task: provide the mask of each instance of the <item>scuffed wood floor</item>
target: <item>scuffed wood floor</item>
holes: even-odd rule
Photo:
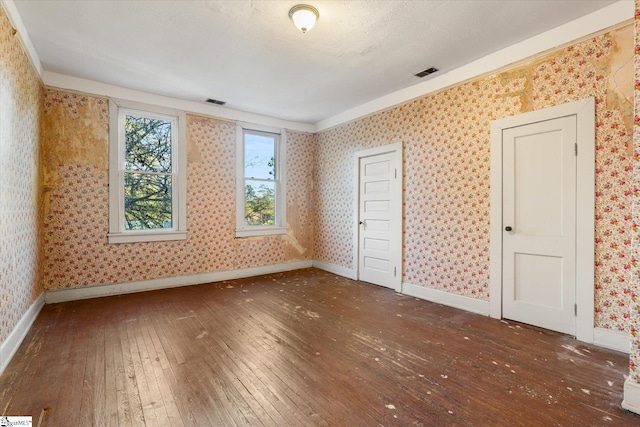
[[[33,416],[34,424],[65,426],[161,426],[200,425],[300,426],[315,425],[366,426],[567,426],[640,425],[640,416],[621,410],[624,376],[628,371],[628,356],[581,343],[566,336],[511,322],[503,322],[394,293],[387,289],[345,279],[314,268],[241,280],[45,306],[13,360],[0,379],[0,414]]]

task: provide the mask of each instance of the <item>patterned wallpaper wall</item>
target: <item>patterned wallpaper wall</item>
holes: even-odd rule
[[[40,283],[38,266],[40,213],[39,208],[39,148],[38,144],[41,113],[40,109],[42,86],[38,76],[22,48],[18,35],[14,33],[4,10],[0,7],[0,314],[0,344],[4,341],[28,309],[42,292]]]
[[[410,283],[488,301],[489,275],[490,121],[591,96],[596,98],[597,127],[596,132],[596,325],[608,329],[628,330],[632,289],[631,231],[633,91],[634,30],[631,25],[552,53],[511,70],[467,83],[410,102],[367,118],[319,133],[316,161],[318,194],[316,204],[314,251],[316,259],[354,269],[353,248],[353,153],[362,149],[399,142],[404,145],[404,281]]]
[[[633,236],[633,246],[632,250],[633,266],[632,284],[631,288],[632,292],[632,306],[630,307],[631,325],[630,361],[630,379],[640,384],[640,337],[639,333],[640,325],[640,300],[636,297],[640,291],[640,267],[637,262],[640,252],[640,232],[637,225],[640,224],[640,194],[638,190],[640,187],[640,117],[638,114],[640,111],[640,0],[635,0],[635,69],[634,78],[635,84],[634,99],[636,115],[633,130],[634,164],[633,167],[633,226],[632,230]]]
[[[44,198],[45,202],[44,237],[44,288],[50,290],[160,278],[259,266],[312,258],[313,233],[312,214],[313,135],[288,131],[287,174],[289,185],[287,193],[288,233],[283,236],[235,239],[235,124],[206,117],[188,114],[187,179],[187,215],[188,237],[185,241],[121,244],[108,244],[108,174],[107,163],[108,103],[106,99],[49,88],[44,92]]]

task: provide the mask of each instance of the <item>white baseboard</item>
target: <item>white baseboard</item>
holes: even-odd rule
[[[443,291],[407,283],[403,283],[401,293],[425,300],[484,315],[489,316],[489,302],[475,299]]]
[[[45,293],[42,293],[25,313],[9,335],[0,346],[0,375],[2,374],[21,344],[45,303]]]
[[[312,260],[299,261],[234,270],[228,270],[182,276],[103,285],[80,288],[46,291],[45,298],[45,303],[53,303],[109,296],[146,291],[201,284],[226,280],[263,275],[312,267]]]
[[[354,280],[357,280],[357,272],[356,270],[323,261],[317,260],[313,260],[313,267],[335,274],[344,277]]]
[[[624,384],[624,399],[622,403],[622,407],[627,410],[635,413],[640,414],[640,384],[637,383],[629,378],[627,378]]]
[[[595,327],[593,336],[594,334],[593,344],[628,354],[630,353],[630,334],[627,332]]]

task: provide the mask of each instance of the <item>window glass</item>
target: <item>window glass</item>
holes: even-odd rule
[[[125,230],[163,229],[172,228],[172,158],[171,154],[172,142],[172,121],[132,114],[125,114],[124,130],[125,134],[124,207]]]
[[[172,168],[171,159],[172,155],[171,151],[172,141],[172,122],[170,121],[136,116],[129,114],[125,114],[125,153],[126,169],[131,170],[151,172],[159,172],[170,173]]]
[[[275,137],[271,136],[259,135],[251,133],[245,132],[245,178],[271,179],[275,179]]]
[[[245,224],[251,226],[262,226],[267,225],[271,226],[275,225],[275,183],[262,181],[249,180],[245,180]]]
[[[244,197],[245,207],[244,222],[246,226],[272,226],[276,225],[276,154],[277,135],[244,131],[244,165],[245,187]]]
[[[158,229],[172,228],[172,176],[167,174],[153,174],[131,173],[125,172],[124,202],[125,230]]]

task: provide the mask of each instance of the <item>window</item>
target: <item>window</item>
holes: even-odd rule
[[[108,238],[110,243],[120,243],[186,239],[186,135],[184,123],[184,114],[172,110],[121,101],[110,101],[109,150],[109,231]]]
[[[252,125],[239,125],[237,127],[236,174],[236,237],[245,237],[286,233],[285,202],[286,189],[285,184],[285,135],[281,130]]]

